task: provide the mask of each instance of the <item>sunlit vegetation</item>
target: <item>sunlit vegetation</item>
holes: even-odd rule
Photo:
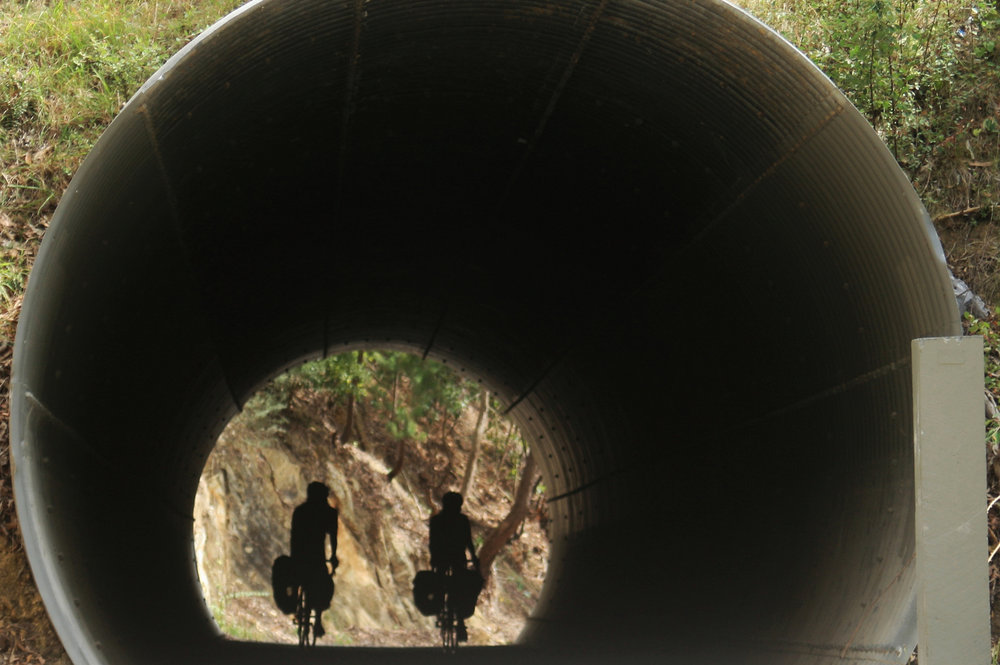
[[[944,221],[993,222],[999,195],[997,171],[1000,135],[996,103],[1000,89],[1000,13],[995,3],[984,0],[865,0],[846,2],[830,0],[737,0],[738,4],[786,37],[838,85],[875,128],[911,178],[933,216]]]
[[[135,91],[175,52],[211,23],[238,6],[245,0],[203,0],[196,2],[125,0],[93,0],[82,2],[38,1],[4,3],[0,6],[0,166],[4,181],[0,193],[0,226],[5,233],[16,230],[18,239],[40,235],[74,171],[102,132]]]

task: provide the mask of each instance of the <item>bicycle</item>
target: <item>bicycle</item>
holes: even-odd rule
[[[475,577],[462,576],[460,581],[451,568],[443,570],[441,580],[444,599],[435,624],[440,630],[443,650],[447,653],[453,653],[458,649],[458,644],[468,639],[463,619],[471,614],[475,606],[482,583],[477,561],[469,569],[468,564],[460,570],[475,572]],[[470,580],[474,580],[470,585]]]
[[[299,586],[297,592],[297,601],[294,619],[298,635],[299,647],[315,646],[316,638],[313,628],[312,611],[308,606],[306,600],[306,594],[303,586]]]
[[[436,623],[440,630],[443,649],[447,653],[454,653],[458,646],[457,615],[449,602],[451,581],[452,581],[452,571],[449,569],[443,573],[442,580],[444,590],[445,588],[444,600],[442,607],[438,615]]]
[[[315,627],[320,618],[322,610],[310,608],[308,600],[308,596],[304,584],[299,584],[297,588],[297,597],[294,617],[298,638],[299,646],[304,648],[314,646],[317,638]],[[329,570],[332,586],[332,578],[338,563],[333,559],[329,559],[328,563],[332,564]]]

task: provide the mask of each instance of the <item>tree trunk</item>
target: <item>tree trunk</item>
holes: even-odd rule
[[[345,444],[349,443],[354,422],[355,400],[355,394],[359,382],[357,378],[351,380],[351,391],[348,396],[346,411],[345,424],[340,439],[341,444]],[[357,362],[359,365],[363,364],[363,351],[359,350],[357,353]]]
[[[332,448],[336,448],[338,441],[338,437],[340,437],[340,433],[335,423],[330,416],[334,410],[334,400],[328,396],[325,400],[323,410],[320,415],[322,425],[330,436],[330,444]]]
[[[529,453],[526,460],[514,502],[509,513],[486,539],[479,551],[480,571],[484,579],[488,581],[491,575],[492,563],[518,529],[529,511],[531,494],[534,487],[537,474],[537,465],[533,455]]]
[[[350,441],[351,431],[354,425],[354,406],[355,398],[352,392],[348,397],[346,408],[345,424],[343,430],[340,434],[340,441],[341,445],[346,445]]]
[[[396,455],[393,467],[387,474],[387,482],[391,482],[401,471],[405,460],[405,439],[399,439],[397,444]]]
[[[489,392],[484,389],[481,396],[475,429],[473,434],[472,445],[467,464],[460,492],[465,499],[468,499],[475,473],[482,441],[488,420],[487,417],[489,402]]]
[[[358,438],[359,446],[361,450],[368,450],[368,442],[365,435],[366,427],[366,421],[367,417],[363,401],[356,403],[355,416],[355,432]]]
[[[395,371],[393,376],[393,380],[391,394],[391,410],[392,416],[394,419],[397,405],[397,391],[399,375],[399,371]]]
[[[513,423],[507,423],[508,429],[502,448],[503,448],[503,452],[500,463],[496,467],[502,472],[503,469],[511,449],[510,443],[515,429]]]
[[[434,486],[427,489],[427,506],[438,506],[443,495],[443,491],[452,474],[452,470],[453,460],[448,456],[445,466],[439,475],[438,480]]]

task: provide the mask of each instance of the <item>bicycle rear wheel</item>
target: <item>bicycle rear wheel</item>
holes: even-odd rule
[[[458,646],[455,614],[446,606],[439,619],[441,630],[442,646],[446,653],[454,653]]]
[[[304,647],[315,645],[315,634],[312,629],[311,618],[311,611],[306,605],[304,592],[300,587],[296,613],[296,624],[299,646]]]

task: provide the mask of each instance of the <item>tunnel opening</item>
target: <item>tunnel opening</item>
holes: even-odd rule
[[[246,5],[175,56],[122,111],[76,176],[52,222],[31,275],[18,328],[13,371],[11,425],[17,506],[33,571],[54,624],[76,665],[133,662],[208,664],[309,660],[274,646],[220,641],[198,585],[191,522],[199,478],[219,433],[269,375],[338,349],[397,347],[460,366],[485,381],[537,452],[545,479],[552,546],[544,590],[517,646],[467,653],[470,660],[643,661],[778,663],[905,662],[914,642],[912,418],[909,349],[913,338],[961,334],[956,305],[939,243],[912,188],[872,129],[823,75],[777,35],[723,1],[568,2],[548,5],[457,0],[445,11],[431,0],[348,3],[264,0]],[[427,659],[408,650],[353,650],[345,661]],[[125,532],[129,551],[109,547]]]
[[[481,604],[468,622],[468,645],[495,646],[515,643],[534,607],[544,580],[549,551],[543,480],[518,429],[479,382],[438,363],[406,352],[369,350],[346,352],[305,363],[276,377],[254,393],[221,434],[202,472],[194,507],[194,538],[200,585],[217,626],[231,640],[296,644],[294,617],[278,610],[269,586],[273,558],[287,552],[292,509],[303,501],[305,484],[316,479],[331,488],[330,504],[340,510],[335,599],[323,622],[328,633],[318,644],[360,647],[440,646],[434,617],[424,617],[414,604],[413,581],[416,571],[428,569],[428,521],[447,490],[464,494],[463,512],[472,520],[474,545],[489,573]],[[524,503],[514,507],[521,489]]]

